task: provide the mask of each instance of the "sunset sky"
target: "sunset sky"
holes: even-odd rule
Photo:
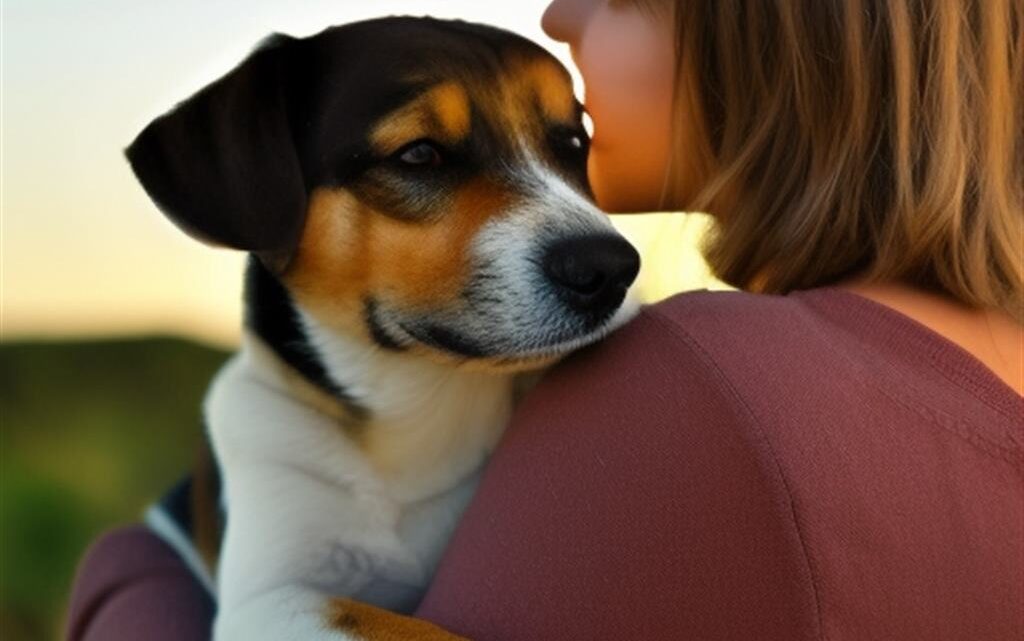
[[[160,215],[135,181],[121,153],[124,146],[150,120],[234,66],[267,34],[278,31],[304,37],[332,25],[391,13],[460,18],[499,25],[540,41],[568,64],[567,50],[543,36],[538,23],[545,1],[488,2],[460,0],[208,1],[142,2],[135,0],[4,0],[2,11],[2,122],[0,266],[3,338],[173,333],[231,345],[236,339],[239,323],[242,255],[231,251],[210,249],[183,235]],[[640,247],[645,258],[644,295],[647,300],[705,283],[708,276],[692,251],[682,252],[703,229],[704,221],[676,215],[615,220]]]

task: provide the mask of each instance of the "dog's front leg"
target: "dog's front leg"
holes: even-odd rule
[[[206,402],[206,413],[222,472],[228,513],[227,526],[217,573],[218,613],[214,633],[215,641],[367,641],[459,639],[434,626],[387,611],[408,611],[420,598],[428,580],[428,570],[397,534],[398,508],[379,488],[369,463],[332,420],[272,385],[243,356],[230,364],[216,379]]]
[[[390,526],[392,516],[384,506],[377,512],[372,498],[355,496],[306,466],[295,467],[274,462],[253,463],[237,473],[225,468],[226,488],[230,510],[218,577],[219,611],[215,626],[214,641],[323,641],[450,640],[459,638],[434,626],[361,601],[370,601],[382,607],[406,610],[418,601],[427,580],[422,565],[402,544]]]

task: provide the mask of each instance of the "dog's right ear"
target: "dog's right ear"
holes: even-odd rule
[[[304,180],[290,124],[296,114],[290,114],[289,77],[303,73],[295,68],[298,40],[277,34],[264,41],[243,63],[164,115],[151,122],[125,151],[134,173],[157,206],[180,228],[202,241],[253,252],[276,271],[283,268],[295,248],[305,220],[307,197]]]

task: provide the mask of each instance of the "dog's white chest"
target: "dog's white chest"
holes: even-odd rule
[[[396,611],[408,611],[420,601],[454,527],[475,489],[483,460],[507,418],[506,401],[493,398],[475,399],[488,411],[476,416],[466,416],[467,403],[460,403],[461,413],[444,403],[426,407],[421,427],[450,440],[446,447],[428,448],[418,436],[409,433],[414,448],[402,447],[399,451],[419,455],[401,459],[397,474],[388,477],[335,420],[291,395],[276,373],[248,348],[219,373],[205,404],[213,444],[223,471],[228,523],[219,571],[218,594],[222,606],[246,602],[277,585],[299,582],[328,594],[343,595]],[[436,430],[448,418],[464,430]],[[386,426],[400,431],[407,428],[395,422]],[[437,415],[436,410],[453,411],[455,416]]]
[[[406,506],[399,520],[397,529],[399,537],[408,544],[432,574],[458,521],[473,495],[479,480],[480,472],[472,474],[457,486],[440,495]]]
[[[351,594],[354,598],[399,612],[411,612],[422,598],[461,515],[468,504],[479,480],[479,474],[473,474],[456,487],[442,494],[404,507],[397,523],[395,534],[405,548],[406,555],[416,559],[417,563],[402,563],[392,559],[379,558],[371,580],[354,593],[334,589],[335,594]]]

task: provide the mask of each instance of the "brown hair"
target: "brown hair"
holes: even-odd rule
[[[740,288],[775,293],[832,283],[857,274],[876,280],[897,280],[948,294],[971,306],[1001,308],[1021,322],[1024,311],[1024,0],[681,0],[674,3],[678,45],[676,119],[691,128],[685,139],[677,132],[676,160],[683,157],[702,177],[700,190],[674,203],[715,213],[717,223],[704,252],[716,276]],[[671,169],[676,184],[683,180],[681,172]],[[648,7],[666,3],[636,0]]]

